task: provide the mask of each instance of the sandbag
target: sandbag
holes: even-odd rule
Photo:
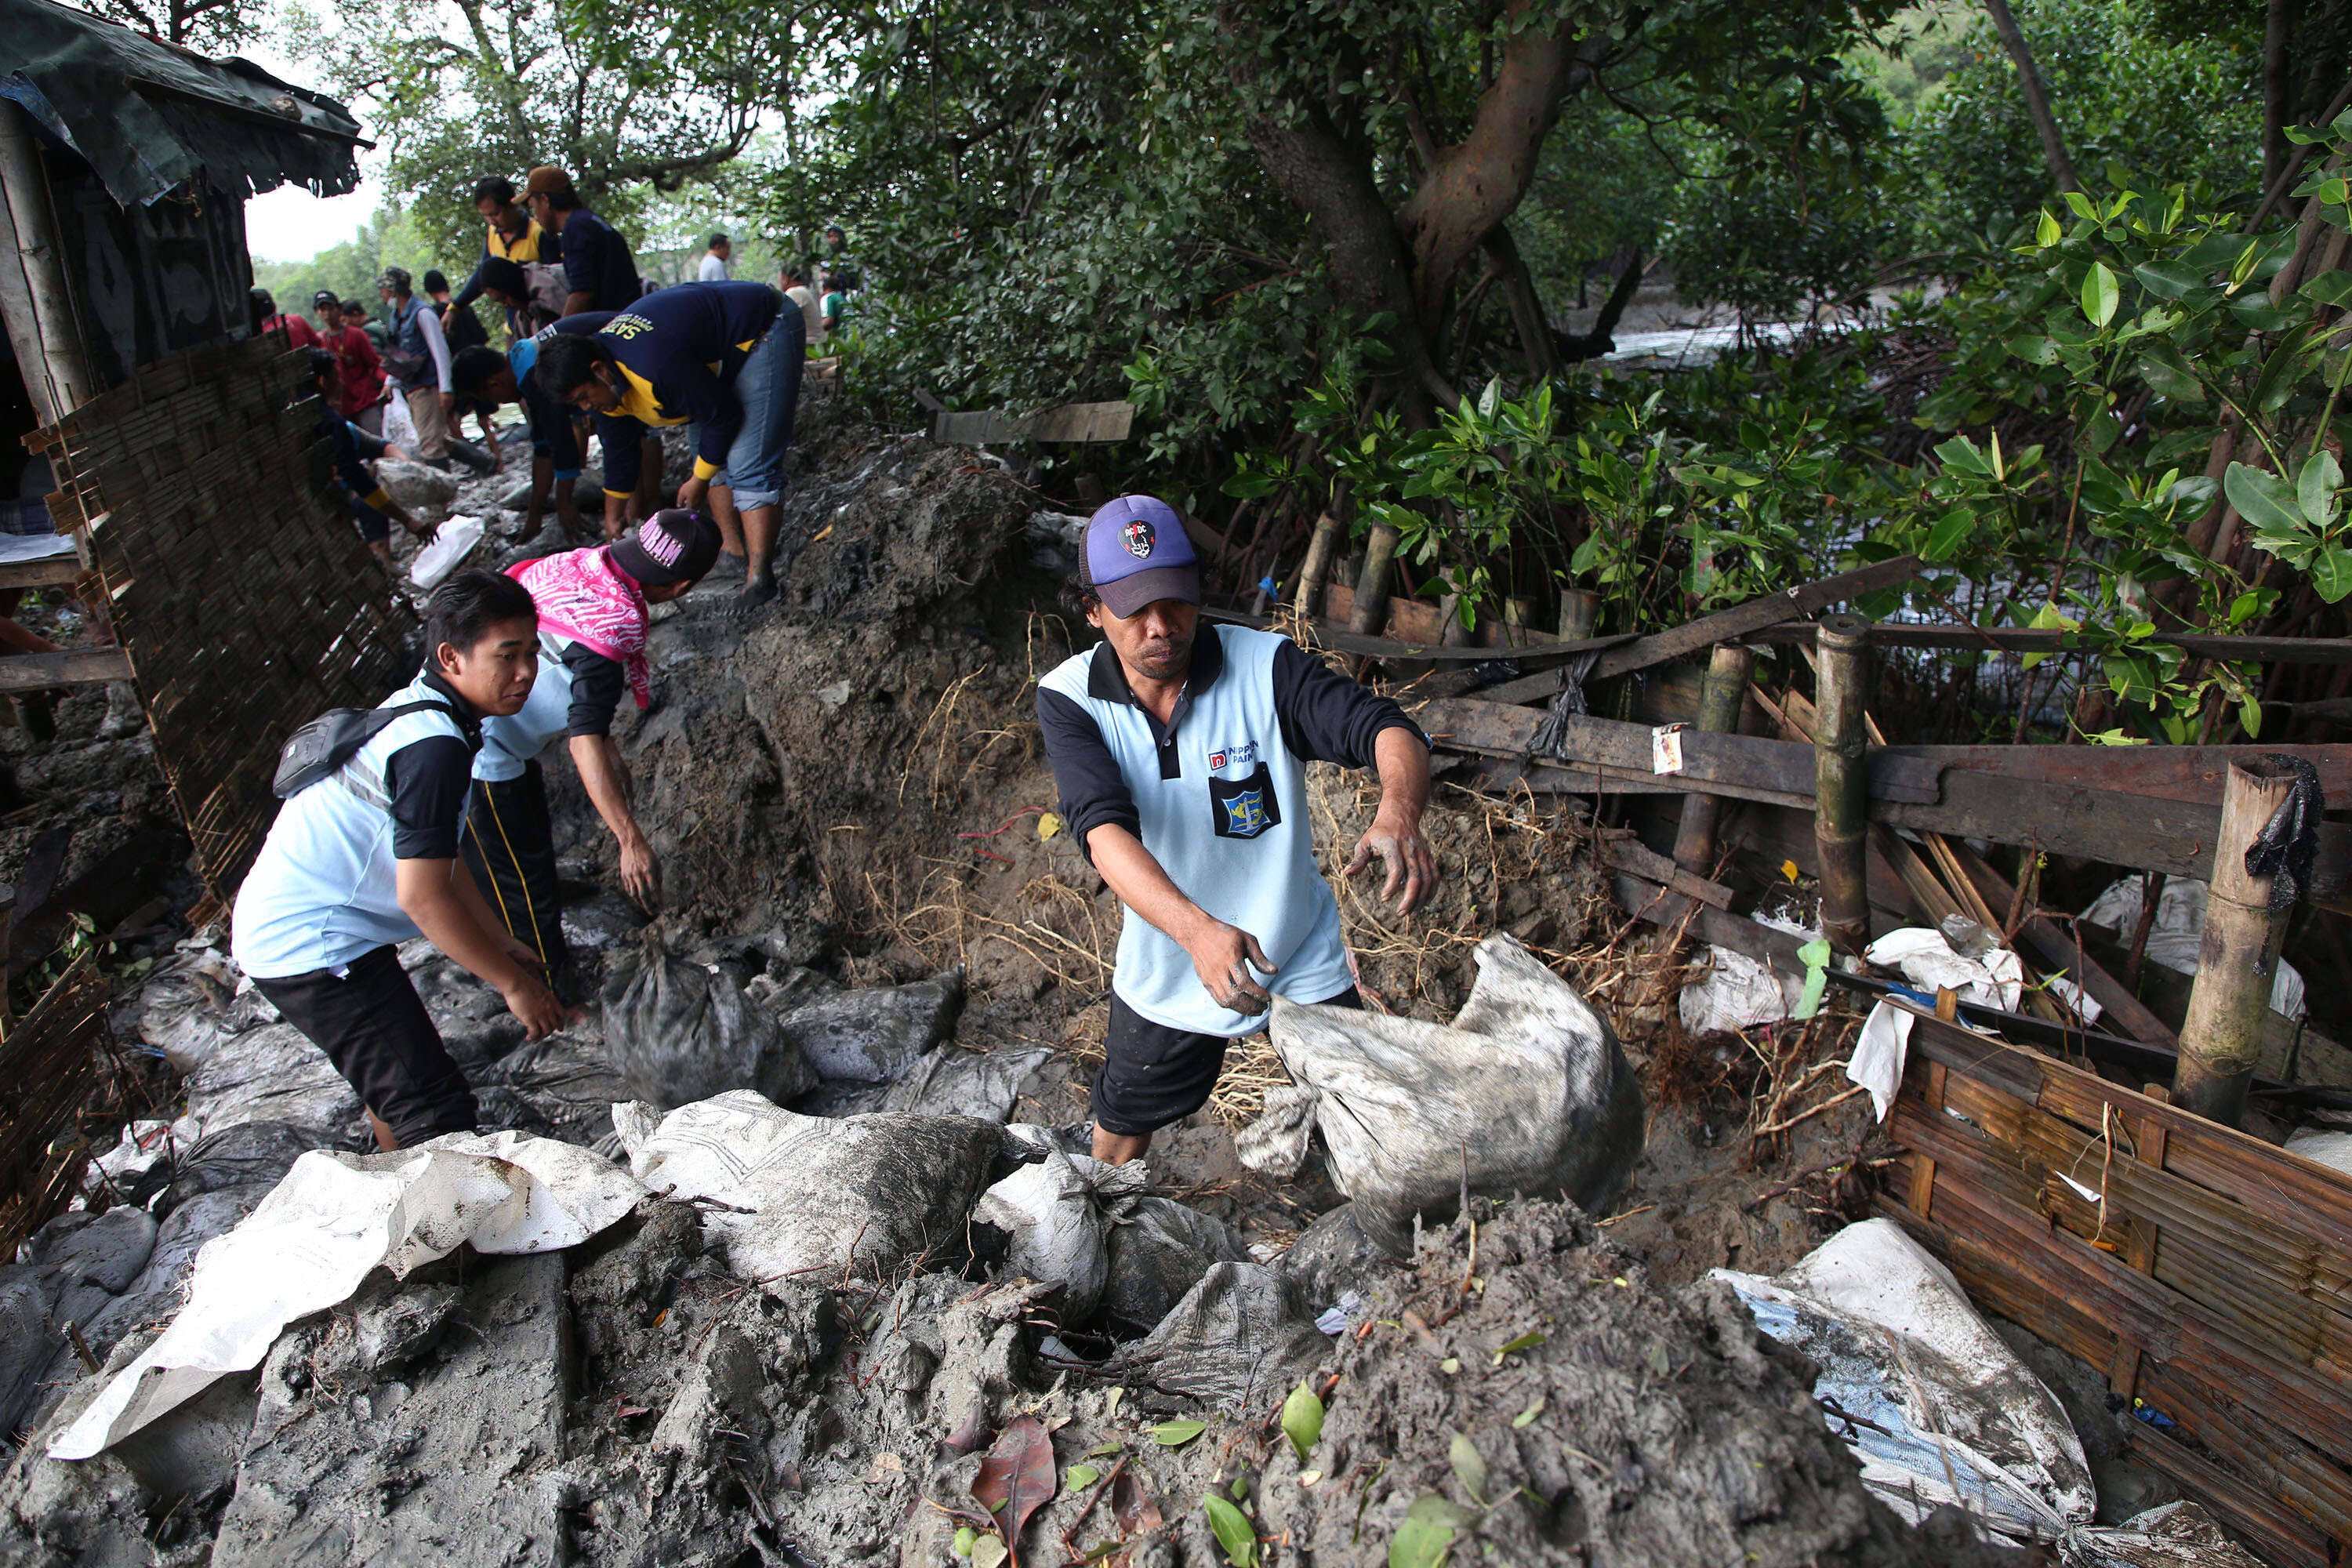
[[[265,1192],[283,1178],[301,1154],[328,1142],[319,1131],[276,1121],[256,1121],[212,1131],[181,1151],[169,1180],[171,1213],[197,1196],[209,1193],[257,1188]]]
[[[1215,1217],[1167,1198],[1139,1194],[1118,1203],[1112,1211],[1106,1242],[1107,1279],[1102,1300],[1104,1314],[1115,1326],[1142,1332],[1160,1322],[1216,1263],[1251,1261],[1247,1247],[1237,1233]]]
[[[1024,1166],[988,1188],[972,1212],[972,1222],[992,1226],[1011,1237],[1002,1260],[1002,1272],[1065,1287],[1062,1319],[1070,1324],[1090,1320],[1101,1300],[1108,1277],[1108,1208],[1122,1198],[1139,1197],[1150,1180],[1148,1169],[1139,1163],[1116,1166],[1055,1150],[1039,1163]]]
[[[194,1072],[222,1041],[279,1018],[274,1005],[243,979],[233,960],[207,936],[181,942],[173,959],[151,974],[140,989],[137,1031],[142,1042],[163,1052],[174,1068],[184,1074]]]
[[[689,963],[658,949],[639,948],[618,952],[611,960],[602,996],[605,1052],[629,1088],[631,1098],[664,1109],[677,1108],[735,1090],[749,1090],[772,1102],[792,1100],[815,1088],[819,1075],[771,1015],[747,998],[738,976],[725,965]]]
[[[47,1331],[52,1293],[41,1269],[30,1265],[0,1265],[0,1440],[18,1432],[40,1391],[55,1352],[55,1342]]]
[[[1213,1267],[1151,1332],[1105,1364],[1104,1373],[1114,1376],[1129,1367],[1160,1393],[1181,1394],[1237,1417],[1270,1413],[1327,1352],[1328,1342],[1305,1315],[1293,1289],[1275,1270],[1252,1263],[1221,1263]]]
[[[1329,1310],[1350,1293],[1365,1296],[1378,1280],[1395,1270],[1395,1262],[1384,1250],[1371,1242],[1356,1222],[1354,1205],[1347,1204],[1327,1212],[1307,1227],[1281,1256],[1275,1267],[1300,1290],[1309,1309]]]
[[[610,1131],[612,1106],[634,1097],[625,1079],[605,1051],[568,1033],[525,1044],[489,1066],[477,1082],[478,1096],[487,1086],[502,1085],[524,1100],[565,1141],[590,1144]]]
[[[961,972],[950,971],[914,984],[837,992],[801,1001],[780,1015],[780,1026],[822,1079],[878,1084],[897,1082],[916,1061],[950,1037],[965,994]]]
[[[281,1023],[249,1031],[222,1042],[187,1081],[187,1113],[213,1134],[243,1123],[267,1121],[286,1122],[329,1142],[361,1115],[361,1099],[317,1046],[290,1024]]]
[[[740,1279],[764,1280],[827,1270],[887,1275],[921,1258],[949,1258],[963,1250],[966,1223],[982,1192],[1034,1154],[1002,1126],[975,1119],[884,1113],[835,1120],[800,1116],[751,1092],[737,1089],[667,1112],[641,1101],[614,1106],[612,1119],[635,1175],[649,1188],[683,1199],[710,1199],[728,1206],[707,1214],[703,1226]]]
[[[1053,1054],[1049,1047],[1002,1047],[987,1052],[940,1048],[924,1056],[883,1094],[879,1110],[918,1114],[969,1116],[997,1122],[1007,1121],[1025,1079]]]
[[[1479,973],[1468,1000],[1451,1026],[1275,998],[1270,1037],[1297,1086],[1268,1092],[1265,1117],[1236,1138],[1236,1152],[1250,1168],[1286,1178],[1304,1162],[1309,1131],[1321,1131],[1338,1187],[1355,1202],[1355,1220],[1368,1237],[1396,1257],[1410,1253],[1415,1216],[1434,1224],[1456,1213],[1465,1180],[1475,1195],[1563,1196],[1597,1212],[1628,1176],[1643,1146],[1643,1106],[1638,1085],[1611,1026],[1570,987],[1512,938],[1497,933],[1475,950]]]
[[[385,458],[376,464],[376,478],[390,498],[422,521],[434,524],[446,516],[448,505],[456,499],[461,481],[457,475],[418,462]]]

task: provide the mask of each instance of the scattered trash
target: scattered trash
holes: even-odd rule
[[[885,1113],[835,1120],[798,1116],[750,1091],[735,1090],[667,1112],[639,1101],[614,1107],[613,1120],[635,1176],[651,1190],[712,1204],[704,1226],[739,1279],[766,1280],[817,1271],[888,1273],[919,1258],[937,1258],[962,1248],[965,1226],[982,1191],[1034,1154],[1003,1126],[973,1119]]]
[[[794,1099],[816,1087],[819,1074],[772,1015],[747,998],[741,982],[726,964],[695,964],[656,948],[636,947],[616,952],[609,962],[602,995],[605,1050],[637,1100],[666,1110],[747,1089],[773,1102]]]
[[[2194,976],[2199,971],[2209,886],[2203,881],[2175,875],[2165,879],[2144,951],[2145,961],[2179,973]],[[2111,884],[2082,912],[2080,919],[2117,931],[2127,944],[2137,931],[2142,910],[2143,879],[2128,875]],[[2290,1020],[2305,1016],[2305,981],[2300,972],[2284,959],[2277,961],[2270,1007]]]
[[[190,1278],[187,1306],[47,1450],[53,1459],[89,1459],[201,1394],[220,1377],[258,1366],[287,1322],[348,1300],[374,1268],[403,1275],[467,1243],[483,1254],[542,1252],[576,1245],[625,1215],[644,1194],[637,1183],[585,1150],[547,1140],[505,1134],[450,1134],[398,1153],[362,1156],[316,1151],[303,1155],[276,1189],[236,1228],[202,1247]]]
[[[1706,975],[1683,986],[1678,997],[1678,1013],[1685,1031],[1693,1035],[1737,1031],[1779,1022],[1792,1016],[1797,1008],[1803,983],[1793,976],[1785,981],[1772,966],[1730,949],[1705,944],[1708,968]],[[1818,937],[1817,930],[1779,916],[1759,913],[1756,922],[1809,939]]]
[[[1451,1026],[1276,999],[1270,1035],[1296,1086],[1268,1091],[1265,1117],[1236,1137],[1237,1153],[1250,1168],[1279,1176],[1294,1175],[1305,1159],[1310,1129],[1319,1128],[1330,1152],[1334,1181],[1355,1203],[1355,1220],[1365,1235],[1400,1258],[1409,1251],[1415,1215],[1434,1223],[1454,1214],[1465,1188],[1474,1194],[1565,1194],[1589,1208],[1601,1208],[1638,1159],[1643,1137],[1642,1091],[1607,1021],[1515,939],[1498,933],[1475,950],[1479,972],[1469,999]]]
[[[1955,917],[1948,931],[1912,926],[1893,931],[1873,942],[1864,951],[1864,960],[1874,967],[1899,972],[1909,984],[1932,998],[1939,989],[1949,988],[1963,1001],[2015,1011],[2022,994],[2023,969],[2018,955],[1994,943],[1975,921]]]
[[[473,517],[453,517],[441,523],[433,540],[419,551],[410,568],[410,580],[418,590],[429,592],[457,570],[481,542],[488,527],[483,519]]]
[[[1811,1357],[1822,1368],[1812,1389],[1836,1431],[1861,1461],[1864,1482],[1902,1517],[1916,1525],[1939,1505],[1956,1504],[1993,1531],[2018,1541],[2053,1542],[2093,1518],[2096,1497],[2078,1438],[2057,1399],[1983,1322],[1948,1270],[1891,1220],[1879,1218],[1847,1226],[1784,1274],[1770,1279],[1718,1269],[1769,1335]]]

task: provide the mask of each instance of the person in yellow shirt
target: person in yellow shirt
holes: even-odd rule
[[[521,265],[553,260],[541,226],[517,203],[517,190],[511,181],[499,176],[486,176],[476,183],[473,204],[485,219],[487,229],[481,261],[497,258]],[[443,312],[445,328],[458,311],[468,309],[484,289],[479,260],[476,269]],[[511,335],[522,336],[513,310],[509,309],[508,324]]]

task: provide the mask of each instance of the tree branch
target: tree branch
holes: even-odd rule
[[[2063,191],[2081,193],[2084,188],[2067,153],[2045,89],[2026,42],[2006,0],[1984,0],[1996,30],[2019,73],[2021,90],[2042,145],[2047,164]]]

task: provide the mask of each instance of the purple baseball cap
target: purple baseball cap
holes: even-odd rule
[[[1197,605],[1202,603],[1201,575],[1195,552],[1179,515],[1169,504],[1150,495],[1136,494],[1115,498],[1091,515],[1085,534],[1085,564],[1088,584],[1112,615],[1123,620],[1154,602],[1169,598]]]
[[[654,587],[682,581],[696,582],[710,571],[721,548],[721,537],[715,522],[699,512],[676,508],[661,510],[646,520],[634,535],[625,536],[609,546],[613,561],[642,586]]]

